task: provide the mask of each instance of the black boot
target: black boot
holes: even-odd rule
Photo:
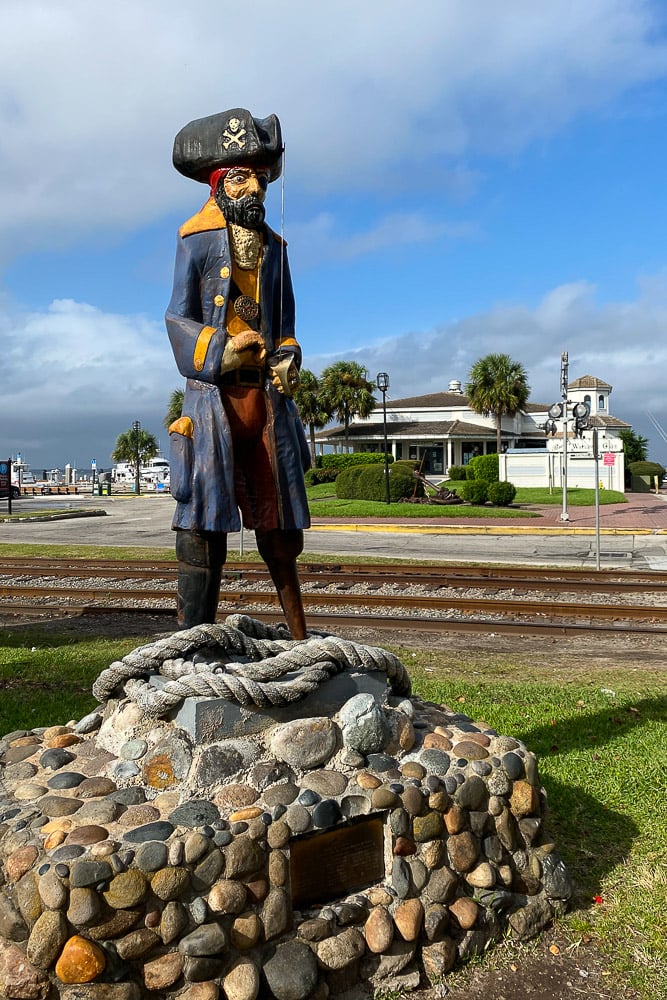
[[[226,556],[226,535],[222,533],[203,533],[178,529],[176,541],[176,553],[178,561],[177,604],[177,617],[179,628],[189,628],[198,624],[215,622],[217,612],[221,574]]]

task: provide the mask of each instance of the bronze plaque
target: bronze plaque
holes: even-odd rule
[[[343,897],[354,891],[385,880],[384,851],[384,824],[381,817],[375,816],[356,821],[347,825],[293,839],[290,843],[290,871],[292,894],[292,904],[294,909]]]

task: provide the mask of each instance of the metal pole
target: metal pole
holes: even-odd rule
[[[141,425],[139,421],[133,421],[133,429],[135,434],[135,438],[134,442],[135,446],[135,491],[136,495],[140,495],[140,454],[139,437]]]
[[[385,492],[386,504],[390,504],[389,473],[388,448],[387,435],[386,402],[386,389],[382,391],[383,401],[383,432],[384,440]]]
[[[568,352],[563,352],[561,356],[561,385],[563,401],[563,422],[562,427],[563,443],[562,474],[561,478],[562,486],[562,512],[559,520],[566,522],[570,520],[567,503],[567,448],[568,420],[567,409],[568,403],[567,399],[568,377]]]
[[[596,548],[596,570],[600,571],[600,507],[599,484],[599,466],[598,443],[598,432],[597,428],[593,428],[592,433],[592,439],[594,454],[595,492],[595,526]]]

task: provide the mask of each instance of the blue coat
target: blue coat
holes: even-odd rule
[[[241,524],[235,497],[233,455],[230,428],[219,390],[221,361],[227,337],[225,322],[231,282],[232,259],[226,222],[214,199],[210,199],[200,212],[182,226],[178,236],[173,293],[166,315],[167,329],[179,372],[187,379],[182,416],[170,430],[171,460],[171,493],[178,502],[172,526],[176,528],[223,533],[240,530]],[[303,476],[311,461],[305,434],[295,403],[267,383],[266,392],[267,410],[275,444],[272,455],[273,471],[278,494],[280,526],[285,529],[309,528],[310,521]],[[278,235],[265,226],[260,281],[261,332],[269,356],[280,349],[281,355],[292,354],[300,367],[301,351],[294,338],[294,300],[285,244]],[[282,273],[282,310],[280,301],[281,269]]]

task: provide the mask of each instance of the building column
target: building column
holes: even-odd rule
[[[453,464],[453,446],[452,440],[448,438],[446,442],[447,456],[447,472]]]

